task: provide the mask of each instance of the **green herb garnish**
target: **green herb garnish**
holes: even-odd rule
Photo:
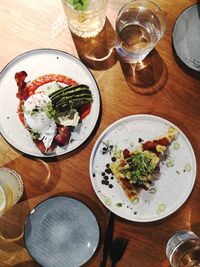
[[[74,7],[74,9],[82,11],[88,10],[87,9],[89,5],[89,0],[68,0],[68,3]]]
[[[29,132],[33,140],[34,139],[39,139],[40,135],[40,133],[36,132],[34,132],[31,128],[30,129],[27,125],[26,128]]]
[[[174,165],[174,159],[173,158],[169,156],[167,159],[167,161],[166,166],[169,167],[173,167]]]
[[[113,151],[113,147],[114,149],[113,145],[111,145],[110,146],[109,141],[105,142],[101,142],[105,145],[104,146],[102,149],[102,154],[110,153],[109,154],[111,155]]]
[[[122,172],[127,178],[129,172],[130,175],[130,182],[134,184],[144,184],[148,175],[152,175],[155,169],[156,165],[152,164],[152,158],[146,155],[142,152],[139,152],[132,157],[127,159],[126,161],[128,165],[126,169],[125,167]]]
[[[55,113],[55,110],[54,110],[52,105],[51,102],[48,102],[44,108],[43,109],[45,110],[43,110],[50,119],[54,117]]]

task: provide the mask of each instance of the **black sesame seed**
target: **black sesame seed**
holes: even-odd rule
[[[108,180],[109,178],[106,174],[104,177],[105,180]]]
[[[111,159],[113,163],[114,162],[116,161],[116,157],[112,157]]]
[[[113,188],[113,185],[111,184],[109,184],[109,188]]]
[[[106,180],[102,180],[101,183],[105,185],[109,185],[109,182]]]
[[[101,175],[104,176],[105,176],[105,172],[102,172]]]
[[[109,168],[104,171],[108,174],[111,174],[112,172],[110,168]]]

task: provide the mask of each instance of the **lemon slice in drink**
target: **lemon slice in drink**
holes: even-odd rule
[[[5,193],[2,187],[0,185],[0,214],[2,214],[6,206],[6,198]]]

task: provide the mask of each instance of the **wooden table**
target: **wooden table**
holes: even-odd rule
[[[80,58],[85,65],[90,68],[98,84],[102,100],[102,111],[99,125],[96,131],[84,146],[68,156],[63,156],[48,160],[27,156],[15,150],[1,137],[0,142],[0,166],[5,166],[15,169],[23,178],[25,189],[23,197],[19,203],[0,219],[0,266],[4,267],[11,266],[19,267],[38,266],[30,257],[23,244],[23,227],[27,216],[34,206],[48,197],[62,192],[82,200],[94,211],[100,224],[101,232],[101,238],[98,250],[87,266],[99,266],[108,212],[99,200],[92,187],[89,176],[89,161],[91,152],[95,142],[104,129],[116,120],[132,114],[153,114],[169,120],[179,127],[186,135],[193,146],[198,164],[200,155],[199,139],[200,133],[199,119],[200,115],[200,82],[197,74],[189,71],[177,61],[172,49],[172,28],[177,17],[185,8],[197,2],[193,0],[171,1],[159,0],[155,2],[164,10],[167,20],[167,29],[165,35],[147,61],[147,66],[141,70],[136,70],[133,76],[133,69],[129,66],[120,64],[113,48],[114,32],[114,25],[117,12],[126,1],[122,0],[110,0],[108,5],[106,26],[100,36],[89,40],[83,40],[72,35],[63,22],[64,14],[60,0],[33,0],[1,0],[0,7],[0,70],[4,67],[8,62],[20,54],[33,49],[44,48],[60,49]],[[134,266],[153,267],[165,267],[169,266],[165,253],[166,242],[175,231],[181,229],[192,229],[200,237],[200,205],[199,194],[200,190],[199,165],[198,166],[196,183],[191,195],[184,205],[172,215],[160,221],[148,223],[139,223],[127,221],[121,218],[116,217],[114,233],[115,236],[122,232],[128,235],[130,241],[124,256],[117,266],[130,267]]]

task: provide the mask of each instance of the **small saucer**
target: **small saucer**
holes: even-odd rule
[[[81,266],[87,262],[92,257],[96,250],[99,242],[100,234],[99,225],[92,211],[83,203],[73,198],[62,196],[50,198],[42,202],[32,210],[25,225],[24,231],[25,245],[29,253],[35,261],[44,267],[76,267]]]
[[[172,35],[173,43],[174,48],[177,55],[183,63],[189,67],[189,68],[194,70],[200,72],[200,3],[191,6],[184,10],[177,19],[175,23]]]

